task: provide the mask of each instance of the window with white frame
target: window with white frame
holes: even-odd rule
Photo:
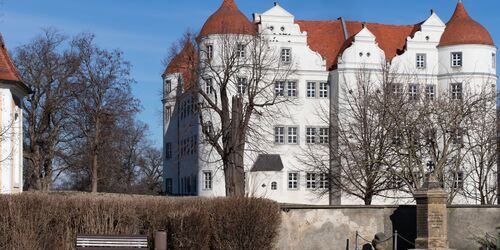
[[[289,127],[286,129],[288,129],[287,133],[288,139],[288,144],[297,144],[298,142],[298,128],[296,127]]]
[[[166,80],[165,83],[165,93],[167,96],[170,92],[171,94],[172,88],[171,84],[172,85],[170,80]]]
[[[426,85],[425,91],[426,99],[429,100],[434,100],[435,98],[435,85]]]
[[[328,93],[329,87],[328,83],[324,82],[323,82],[319,84],[319,97],[322,98],[328,98]]]
[[[402,94],[403,92],[403,88],[402,84],[398,83],[392,83],[391,86],[391,91],[393,95],[398,96]]]
[[[454,177],[453,186],[454,189],[463,189],[464,183],[464,172],[462,171],[457,171],[453,173]]]
[[[297,83],[293,81],[289,81],[287,85],[287,95],[290,97],[296,97],[297,95]]]
[[[306,188],[309,189],[315,189],[316,187],[317,180],[316,177],[317,177],[316,173],[306,173]]]
[[[209,78],[205,80],[205,93],[209,95],[213,94],[214,89],[213,88],[213,79],[211,78]]]
[[[283,48],[282,50],[281,48],[281,62],[286,63],[290,63],[291,61],[291,49],[287,48]]]
[[[328,187],[328,175],[325,173],[320,173],[319,176],[319,188],[322,189],[327,189]]]
[[[292,172],[288,173],[288,188],[291,189],[298,189],[299,177],[299,173],[295,172]]]
[[[316,136],[317,136],[316,132],[316,128],[315,128],[310,127],[306,128],[306,143],[309,144],[315,144],[316,142]]]
[[[454,100],[461,100],[462,98],[463,91],[462,87],[462,83],[452,83],[451,86],[451,99]]]
[[[275,127],[274,129],[275,143],[278,144],[284,144],[284,140],[285,134],[284,136],[285,127]]]
[[[285,82],[283,81],[276,81],[275,84],[275,94],[276,96],[280,96],[282,97],[284,96]]]
[[[392,133],[391,143],[396,146],[400,146],[402,144],[403,140],[403,131],[400,129],[395,129]]]
[[[165,107],[165,119],[166,121],[170,121],[172,114],[172,108],[170,106],[166,106],[168,107]]]
[[[307,85],[307,97],[312,98],[316,97],[316,83],[314,82],[308,82]]]
[[[271,190],[277,190],[277,182],[272,182],[271,185]]]
[[[167,159],[171,159],[172,157],[172,144],[170,143],[166,143],[165,146],[165,158]]]
[[[322,144],[328,144],[329,142],[329,128],[319,128],[319,143]]]
[[[408,90],[408,95],[410,100],[417,100],[418,98],[418,85],[414,84],[410,84]]]
[[[416,67],[419,69],[425,69],[426,67],[426,54],[422,53],[418,53],[417,55],[416,53]]]
[[[206,47],[206,55],[208,60],[211,60],[213,57],[213,45],[209,44]]]
[[[237,91],[239,95],[241,95],[245,94],[247,86],[247,78],[241,77],[240,76],[237,80]]]
[[[238,44],[237,47],[237,56],[240,58],[245,58],[246,56],[246,46],[243,44]]]
[[[463,56],[462,52],[452,52],[451,55],[451,67],[462,67],[463,63]]]
[[[492,53],[492,68],[496,68],[496,54],[494,53]]]
[[[212,185],[213,179],[212,172],[210,171],[204,171],[203,174],[204,179],[203,180],[203,189],[206,190],[210,190],[212,189]]]

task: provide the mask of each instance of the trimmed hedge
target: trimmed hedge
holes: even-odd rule
[[[277,238],[280,221],[280,210],[278,204],[269,200],[250,198],[219,198],[215,199],[193,198],[175,198],[121,195],[102,195],[55,193],[50,194],[40,193],[25,193],[20,195],[0,196],[0,249],[74,249],[76,234],[130,235],[135,234],[148,235],[152,249],[153,235],[156,230],[167,230],[169,249],[272,249]]]

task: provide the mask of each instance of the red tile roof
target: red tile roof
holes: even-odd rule
[[[412,25],[391,25],[372,23],[366,23],[354,21],[345,21],[347,31],[348,39],[345,39],[341,20],[327,21],[311,21],[303,20],[295,22],[300,26],[301,30],[308,32],[308,43],[311,49],[321,54],[327,62],[327,69],[332,69],[336,68],[338,58],[346,48],[351,45],[355,35],[361,31],[364,24],[374,35],[379,46],[385,53],[387,60],[391,60],[397,55],[404,51],[407,37],[412,36],[420,29],[420,24]]]
[[[200,32],[199,36],[202,37],[215,34],[242,34],[255,35],[257,31],[256,30],[256,26],[251,22],[248,19],[238,8],[234,0],[224,0],[222,4],[218,10],[208,18]]]
[[[0,33],[0,80],[4,80],[11,81],[21,82],[21,78],[7,51],[2,35]]]
[[[196,69],[198,61],[198,55],[196,50],[192,42],[187,41],[181,51],[174,57],[173,57],[171,61],[165,70],[164,75],[175,74],[173,73],[178,73],[182,74],[183,78],[184,85],[184,89],[188,89],[192,87],[195,79]]]
[[[463,3],[460,1],[457,6],[453,15],[447,24],[445,31],[442,36],[439,46],[459,45],[464,44],[481,44],[494,46],[493,40],[489,32],[480,24],[471,18],[468,14],[465,8]]]

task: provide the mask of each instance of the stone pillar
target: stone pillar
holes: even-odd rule
[[[426,180],[421,189],[416,192],[414,196],[417,204],[416,209],[417,223],[417,238],[415,242],[415,249],[440,250],[449,250],[448,246],[447,227],[447,194],[436,179],[433,174],[427,176]]]

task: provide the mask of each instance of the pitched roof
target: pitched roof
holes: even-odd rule
[[[183,77],[184,89],[188,89],[192,87],[195,76],[196,70],[196,66],[198,62],[198,55],[196,50],[192,42],[186,41],[181,51],[175,56],[172,59],[164,71],[164,75],[167,75],[176,73],[180,73]]]
[[[465,9],[464,4],[460,1],[457,5],[455,11],[453,15],[447,24],[445,31],[442,36],[439,46],[459,45],[464,44],[481,44],[494,46],[493,40],[489,32],[480,24],[471,18]]]
[[[21,82],[21,78],[15,66],[12,61],[6,48],[5,44],[2,36],[0,32],[0,80],[4,80],[11,81]]]
[[[301,31],[308,32],[308,43],[311,49],[321,54],[327,62],[327,68],[330,69],[336,68],[338,58],[342,53],[346,49],[352,44],[355,35],[361,31],[364,24],[374,34],[379,47],[384,51],[387,60],[390,60],[405,50],[407,37],[412,36],[419,30],[421,23],[413,25],[392,25],[373,23],[367,23],[356,21],[345,21],[347,37],[349,38],[345,39],[343,26],[341,20],[323,21],[315,21],[301,20],[295,22],[300,25]]]
[[[242,34],[255,35],[257,31],[256,30],[256,26],[251,22],[248,19],[238,8],[234,0],[224,0],[222,4],[218,10],[208,18],[200,32],[199,36],[202,37],[215,34]]]
[[[281,171],[284,167],[280,155],[262,154],[260,155],[259,155],[251,170],[249,171],[254,172],[277,171]]]

